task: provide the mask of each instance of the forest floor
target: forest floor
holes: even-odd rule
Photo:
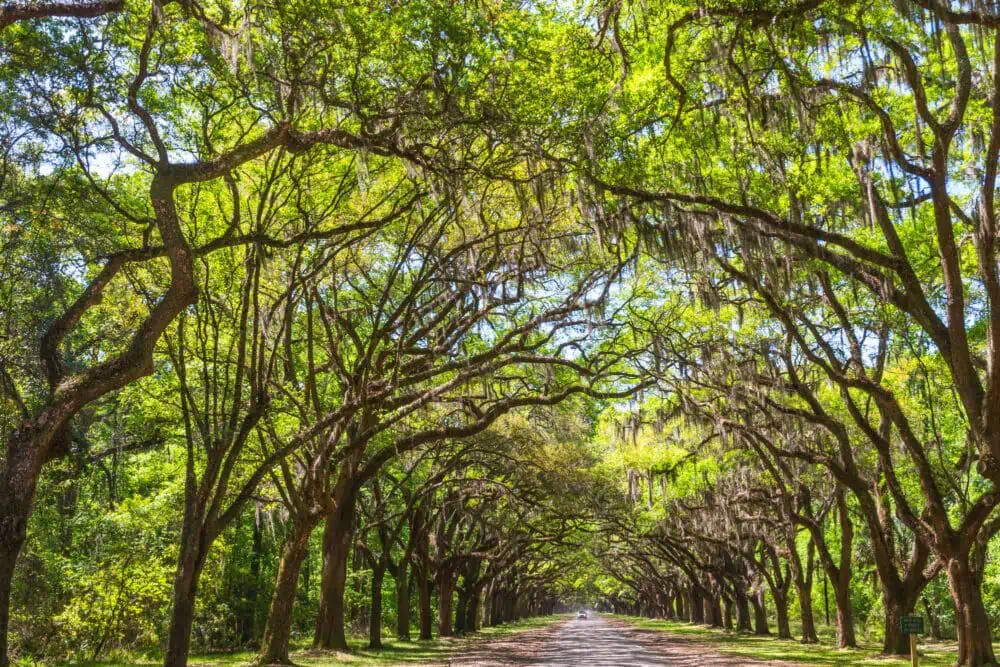
[[[592,615],[590,619],[580,620],[571,617],[551,627],[471,645],[467,650],[449,657],[448,665],[456,667],[507,667],[524,666],[573,667],[584,665],[588,667],[731,667],[752,666],[795,667],[795,663],[754,660],[718,652],[712,644],[681,637],[666,638],[658,631],[638,629],[628,621]]]
[[[832,637],[819,644],[802,644],[796,640],[779,640],[772,636],[757,636],[684,623],[624,616],[610,615],[603,617],[637,641],[653,641],[662,642],[666,639],[668,644],[682,644],[707,646],[721,654],[745,661],[737,664],[814,665],[829,667],[863,666],[868,667],[892,667],[910,664],[910,657],[884,657],[880,655],[881,644],[861,641],[857,649],[838,649],[832,645]],[[918,650],[921,667],[951,667],[956,663],[957,651],[955,643],[945,641],[937,642],[921,637]]]
[[[502,667],[537,665],[560,666],[620,666],[729,667],[752,666],[791,667],[814,665],[826,667],[901,667],[909,664],[909,658],[887,658],[880,656],[878,644],[863,641],[858,649],[840,650],[833,647],[829,636],[819,645],[804,645],[796,641],[742,634],[698,625],[617,615],[594,615],[588,620],[577,621],[571,614],[528,619],[498,627],[485,628],[474,636],[441,639],[425,642],[399,642],[388,640],[381,651],[365,649],[366,639],[353,638],[351,652],[316,651],[303,647],[292,653],[294,664],[311,667],[379,667],[410,664],[444,667]],[[921,641],[920,651],[922,667],[949,667],[956,662],[955,643]],[[190,667],[230,667],[249,664],[255,656],[250,652],[192,656]],[[89,667],[151,667],[163,663],[156,655],[142,659],[73,664]]]
[[[561,621],[567,620],[568,616],[552,616],[527,619],[495,627],[485,628],[473,635],[466,637],[436,638],[430,641],[401,642],[385,637],[383,650],[372,650],[367,648],[367,638],[353,637],[348,640],[352,647],[350,652],[312,650],[305,645],[292,652],[291,657],[296,665],[315,667],[384,667],[403,664],[448,665],[452,656],[459,654],[478,644],[498,641],[528,632],[543,631]],[[242,652],[220,653],[193,655],[188,663],[189,667],[236,667],[250,664],[257,654],[247,651]],[[162,656],[150,655],[144,657],[134,656],[129,659],[94,662],[72,662],[73,667],[152,667],[162,665]]]

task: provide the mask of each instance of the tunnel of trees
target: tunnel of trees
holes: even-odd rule
[[[875,641],[887,655],[909,650],[899,619],[921,614],[933,638],[955,643],[959,665],[994,665],[993,638],[1000,626],[1000,241],[995,199],[1000,148],[1000,6],[990,0],[679,0],[665,4],[625,0],[333,3],[317,0],[14,0],[0,7],[0,667],[20,661],[124,660],[139,652],[182,666],[194,652],[249,649],[261,664],[287,664],[298,647],[338,650],[362,634],[370,647],[461,634],[585,602],[606,610],[849,648]]]

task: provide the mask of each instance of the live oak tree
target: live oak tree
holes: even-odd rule
[[[338,233],[319,229],[308,219],[307,233],[277,238],[264,234],[260,218],[274,202],[261,197],[254,225],[243,225],[241,183],[231,172],[270,151],[298,153],[316,142],[371,152],[399,153],[399,123],[373,129],[388,118],[338,117],[337,123],[356,121],[362,137],[332,129],[307,134],[293,128],[291,121],[317,122],[316,99],[341,108],[335,92],[301,76],[318,70],[303,52],[267,41],[283,24],[303,25],[294,13],[271,17],[266,30],[253,35],[247,24],[232,27],[194,3],[161,3],[127,14],[122,3],[10,3],[3,6],[3,26],[21,48],[3,64],[11,66],[10,90],[23,93],[18,118],[45,141],[61,142],[59,156],[78,166],[83,184],[128,231],[116,239],[90,281],[40,338],[50,395],[35,420],[23,398],[23,379],[12,379],[5,366],[5,393],[19,408],[24,423],[13,429],[5,459],[5,576],[13,568],[24,533],[24,525],[41,465],[67,448],[66,422],[83,406],[151,371],[154,345],[177,314],[195,299],[197,274],[193,259],[228,246],[253,245],[252,264],[258,272],[263,248],[286,247]],[[139,289],[150,311],[143,324],[140,318],[132,345],[119,350],[112,344],[97,357],[108,359],[86,371],[66,363],[63,341],[122,275],[134,280],[137,273],[149,282]],[[229,475],[263,406],[264,376],[251,379],[254,400],[241,430],[217,433],[211,424],[239,418],[240,400],[235,399],[218,414],[194,414],[196,389],[182,377],[183,412],[187,418],[189,453],[198,442],[211,452],[197,494],[192,487],[186,506],[193,510],[213,494],[216,502],[226,495]],[[176,207],[175,192],[182,184],[225,181],[220,198],[230,197],[231,217],[196,216],[199,188],[182,192],[184,207]],[[204,550],[241,505],[254,484],[249,483],[223,517],[187,520],[185,533],[202,533],[195,542]],[[175,614],[189,623],[194,586],[191,579],[205,553],[192,554],[194,567],[182,552],[179,601]],[[15,21],[56,16],[91,18],[115,14],[107,23],[75,24],[67,39],[57,23],[13,25]],[[233,397],[243,392],[244,355],[251,357],[251,373],[263,373],[240,331]],[[249,316],[248,293],[257,294],[257,272],[240,287],[243,297],[236,319],[238,325],[258,318]],[[181,622],[172,642],[167,661],[185,661],[187,635]],[[311,215],[302,192],[317,184],[283,172],[298,188],[297,214]],[[168,29],[188,23],[197,27],[189,40],[176,44]],[[49,95],[65,81],[83,81],[76,96]],[[139,264],[154,266],[162,256],[171,260],[169,280]],[[191,361],[184,353],[182,329],[174,360],[183,372]],[[128,187],[144,187],[149,182],[150,203],[129,197]],[[104,179],[107,162],[130,175]],[[215,369],[220,358],[210,361],[203,345],[202,366]],[[164,96],[178,102],[174,109],[163,106]],[[284,57],[282,70],[272,67],[278,54]],[[193,462],[187,474],[193,485],[196,474]],[[274,196],[279,189],[268,185],[265,196]],[[218,339],[219,330],[199,333]],[[421,162],[418,153],[409,152],[410,161]],[[178,208],[190,215],[182,223]],[[206,397],[213,389],[201,387]]]
[[[298,601],[319,593],[315,646],[345,648],[349,618],[369,614],[369,644],[380,645],[382,612],[397,613],[397,635],[409,636],[411,581],[422,638],[431,638],[435,595],[439,635],[552,610],[555,602],[599,596],[609,608],[757,632],[818,638],[812,600],[830,586],[841,647],[856,643],[855,628],[879,626],[884,653],[906,651],[899,618],[922,610],[946,633],[953,614],[961,665],[991,664],[1000,443],[996,346],[1000,329],[995,192],[1000,139],[1000,17],[989,3],[935,0],[712,2],[397,3],[335,7],[309,2],[258,3],[223,0],[81,0],[0,3],[0,544],[0,667],[10,661],[11,588],[18,585],[14,654],[66,653],[73,632],[94,634],[85,657],[149,643],[162,627],[167,664],[182,664],[244,575],[255,583],[237,603],[243,646],[262,644],[261,660],[286,662]],[[134,626],[115,622],[135,585],[133,553],[155,553]],[[570,411],[582,421],[579,442],[541,425]],[[120,582],[92,573],[124,553]],[[126,516],[136,530],[116,527],[107,552],[88,554]],[[396,601],[380,598],[386,573],[396,580]],[[319,556],[322,581],[298,576]],[[92,596],[99,613],[78,613]]]
[[[456,226],[453,216],[464,215],[465,202],[456,201],[451,211],[433,198],[367,244],[356,245],[335,270],[312,270],[304,320],[293,337],[304,341],[301,391],[288,392],[288,418],[266,428],[275,449],[297,431],[310,433],[310,441],[282,463],[275,482],[296,525],[287,538],[260,659],[263,664],[287,661],[291,616],[289,611],[309,535],[320,522],[326,520],[322,595],[316,637],[317,645],[346,648],[343,611],[344,579],[357,497],[361,487],[399,454],[438,441],[475,435],[512,408],[553,404],[577,393],[619,395],[637,382],[622,363],[626,355],[612,348],[603,354],[585,329],[615,274],[579,255],[575,278],[564,269],[566,296],[553,296],[549,272],[557,270],[564,234],[556,227],[545,234],[530,221],[505,222],[501,216],[503,200],[496,200],[496,210],[479,209],[477,218]],[[569,350],[587,355],[578,361],[569,356]]]
[[[914,510],[889,475],[889,488],[902,521],[932,548],[947,572],[957,608],[962,664],[987,664],[994,659],[981,597],[975,552],[996,500],[994,463],[1000,450],[994,356],[1000,324],[995,302],[999,294],[995,256],[994,197],[997,147],[995,90],[996,18],[986,9],[954,9],[942,2],[829,4],[808,2],[761,8],[726,3],[706,9],[663,10],[659,40],[665,57],[649,63],[627,58],[629,43],[621,18],[612,24],[622,48],[623,90],[650,99],[647,92],[629,88],[630,75],[656,68],[662,73],[662,94],[643,116],[622,121],[591,140],[595,156],[612,147],[628,158],[621,164],[587,162],[581,169],[594,182],[595,198],[612,194],[625,220],[647,213],[656,218],[650,231],[666,252],[706,256],[705,266],[715,266],[776,302],[775,320],[789,296],[785,280],[800,288],[806,271],[817,274],[817,291],[845,339],[837,344],[821,334],[796,342],[803,354],[810,345],[829,348],[813,358],[841,388],[852,413],[859,395],[866,395],[899,438],[919,476],[929,514]],[[955,520],[925,460],[927,448],[903,408],[873,373],[864,348],[852,347],[851,328],[879,325],[858,311],[864,301],[873,302],[941,357],[959,401],[982,477],[990,483]],[[888,445],[877,421],[855,420],[877,446]],[[619,12],[644,28],[651,17],[637,5]],[[708,60],[692,57],[699,50],[718,54]],[[700,252],[683,251],[695,239]],[[859,304],[846,293],[866,295]]]
[[[36,408],[27,410],[7,436],[0,490],[0,660],[6,665],[10,584],[42,466],[67,452],[72,418],[83,408],[153,371],[155,344],[183,310],[195,301],[198,289],[194,259],[222,247],[244,244],[253,233],[237,215],[196,225],[177,202],[196,184],[227,182],[237,210],[240,188],[231,172],[273,151],[300,153],[320,144],[349,151],[403,156],[415,163],[423,162],[422,151],[406,144],[403,115],[412,78],[404,72],[362,92],[358,78],[346,82],[328,73],[377,61],[387,54],[360,48],[350,40],[366,30],[358,21],[337,36],[325,31],[322,21],[303,20],[308,7],[284,7],[278,12],[250,6],[244,19],[234,20],[229,7],[208,9],[195,2],[158,3],[11,3],[0,8],[5,43],[17,46],[3,52],[4,97],[13,113],[8,138],[13,145],[32,139],[52,148],[46,162],[62,170],[76,165],[93,196],[103,200],[117,232],[104,232],[101,251],[87,255],[83,283],[37,342],[40,364],[48,389]],[[68,336],[91,317],[101,297],[139,265],[156,266],[156,278],[144,286],[150,305],[97,361],[77,368],[66,365],[61,348]],[[143,195],[131,196],[121,185],[132,180]],[[8,380],[5,395],[18,396],[17,380]],[[299,41],[282,39],[294,25]],[[264,245],[276,239],[264,235],[253,240]],[[99,19],[71,23],[70,17]]]
[[[901,652],[907,650],[896,619],[911,612],[924,587],[940,572],[941,562],[929,560],[930,548],[916,535],[905,537],[894,517],[882,460],[863,432],[854,425],[847,409],[838,406],[835,388],[824,384],[822,369],[810,369],[807,358],[793,354],[787,339],[773,339],[774,327],[753,316],[742,317],[754,300],[738,290],[730,293],[723,289],[717,295],[728,306],[718,312],[743,324],[718,327],[693,310],[685,316],[686,325],[661,325],[653,348],[655,370],[680,400],[679,410],[706,423],[715,438],[730,438],[736,450],[751,454],[751,463],[772,476],[789,527],[808,531],[840,603],[838,609],[839,641],[850,642],[851,628],[849,548],[853,530],[838,499],[840,564],[834,562],[823,527],[818,523],[802,481],[812,465],[825,469],[835,479],[834,499],[846,492],[855,498],[864,521],[882,589],[885,612],[884,651]],[[809,569],[802,567],[794,550],[785,551],[794,566],[796,584],[801,590]],[[915,489],[915,479],[900,467],[908,489]],[[637,312],[632,321],[652,323],[650,319]],[[802,608],[803,619],[812,611]]]

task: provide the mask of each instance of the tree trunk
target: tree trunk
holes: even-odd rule
[[[203,504],[196,495],[196,491],[191,485],[193,478],[188,478],[184,515],[184,522],[181,529],[180,553],[177,560],[177,571],[174,576],[174,603],[170,615],[170,628],[167,635],[167,652],[163,660],[165,667],[185,667],[191,648],[191,626],[194,621],[195,600],[198,594],[198,584],[212,540],[206,532]]]
[[[190,524],[183,531],[180,555],[174,581],[173,604],[168,635],[167,649],[164,660],[165,667],[183,667],[187,665],[190,649],[191,631],[193,622],[198,584],[210,542],[201,529],[191,528]],[[192,521],[199,525],[202,519],[185,517],[185,522]]]
[[[51,440],[52,432],[39,426],[29,425],[12,432],[7,441],[7,460],[0,472],[0,667],[9,667],[8,640],[12,583],[17,560],[26,538],[26,531],[37,483],[43,464],[46,439]]]
[[[804,586],[799,588],[799,601],[802,632],[801,643],[814,643],[818,642],[812,606],[811,593],[811,587]]]
[[[460,588],[458,590],[457,605],[455,609],[454,624],[454,632],[458,635],[463,635],[467,631],[466,624],[466,608],[469,602],[470,592],[464,589]]]
[[[839,648],[855,648],[857,644],[850,595],[850,581],[848,577],[845,582],[834,581],[837,623],[837,644]]]
[[[776,613],[777,630],[779,639],[792,639],[789,620],[788,600],[786,596],[772,591]]]
[[[712,595],[710,599],[709,610],[711,615],[710,618],[711,625],[714,627],[723,627],[723,618],[722,607],[720,597],[716,595]]]
[[[502,622],[505,623],[511,622],[517,620],[516,601],[514,592],[510,589],[505,591],[502,606]]]
[[[256,513],[252,522],[252,548],[249,577],[249,581],[246,590],[246,607],[242,615],[240,626],[241,638],[244,645],[248,645],[256,638],[256,623],[257,603],[260,586],[260,569],[263,552],[263,533]]]
[[[368,647],[371,649],[382,649],[381,639],[382,621],[382,588],[384,577],[386,567],[384,563],[376,563],[373,568],[371,583],[371,604],[369,620],[369,642]]]
[[[798,568],[793,564],[800,559],[796,557],[792,559],[793,565],[793,576],[796,587],[800,611],[802,638],[801,643],[814,643],[818,642],[812,606],[811,593],[811,577],[807,578],[802,575],[800,560]]]
[[[854,531],[846,503],[845,489],[838,485],[837,490],[837,512],[841,529],[840,560],[839,568],[834,569],[830,568],[826,575],[834,582],[836,599],[838,631],[837,635],[838,647],[843,648],[853,648],[857,646],[850,594],[850,587],[853,564],[852,560]],[[822,553],[829,555],[824,545]],[[831,577],[836,574],[836,578]]]
[[[675,603],[674,594],[664,594],[663,609],[664,618],[671,621],[677,620],[675,609]]]
[[[883,602],[885,633],[883,639],[883,653],[887,655],[909,655],[909,638],[900,631],[900,618],[913,612],[913,605],[907,603],[906,596],[902,592],[890,593],[883,585]]]
[[[748,598],[745,591],[742,587],[736,587],[736,603],[737,631],[742,632],[749,632],[752,630]]]
[[[467,606],[465,612],[465,628],[467,632],[474,633],[479,630],[479,609],[481,601],[481,588],[477,587],[473,590],[467,602]]]
[[[477,622],[477,631],[484,627],[489,627],[492,621],[491,616],[492,614],[493,582],[488,582],[480,589],[479,593],[482,610],[482,616]]]
[[[764,605],[764,594],[761,589],[757,594],[750,596],[750,602],[753,608],[754,614],[754,633],[757,635],[770,635],[767,617]]]
[[[369,594],[363,589],[367,582],[361,577],[353,577],[353,599],[358,601],[358,605],[352,605],[347,608],[349,613],[345,615],[346,621],[345,625],[354,624],[363,618],[366,625],[369,614],[369,608],[368,604]],[[352,541],[351,550],[351,556],[346,571],[360,571],[367,568],[367,563],[363,551],[358,543]]]
[[[502,625],[505,621],[505,606],[507,595],[505,586],[501,585],[494,594],[494,619],[492,623],[493,626]]]
[[[425,571],[420,570],[418,576],[418,596],[419,604],[420,640],[432,640],[432,628],[433,624],[431,600],[431,582]]]
[[[702,624],[705,622],[704,611],[702,600],[702,593],[696,586],[692,585],[689,588],[689,605],[691,618],[691,622],[697,624]]]
[[[486,618],[483,624],[492,627],[498,625],[499,621],[499,588],[495,582],[491,584],[489,593],[487,599],[487,609]]]
[[[289,645],[292,626],[292,613],[296,598],[300,571],[308,550],[309,537],[314,527],[314,522],[296,525],[283,547],[266,625],[258,665],[281,665],[292,664],[289,655]]]
[[[397,569],[396,584],[397,629],[397,638],[401,641],[410,641],[410,579],[408,575],[408,563],[402,559]]]
[[[724,606],[724,628],[728,630],[733,630],[733,601],[728,596],[723,598]]]
[[[951,558],[947,567],[948,578],[956,610],[955,617],[959,651],[957,665],[977,667],[996,664],[992,641],[989,618],[986,613],[979,582],[970,567],[967,557],[960,556]]]
[[[439,637],[453,636],[452,619],[453,595],[455,582],[453,572],[443,567],[439,572],[437,577],[438,597],[438,631]]]
[[[788,560],[796,590],[799,604],[802,634],[802,643],[814,643],[818,642],[811,600],[812,578],[812,567],[815,545],[811,539],[808,548],[808,564],[804,567],[797,548],[797,532],[790,527],[784,536],[789,555]]]
[[[14,571],[18,554],[23,543],[23,539],[16,541],[5,535],[0,536],[0,667],[8,667],[9,663],[8,656],[8,641],[10,598]]]
[[[884,655],[909,655],[909,639],[900,632],[900,617],[911,614],[920,593],[929,581],[921,575],[929,556],[929,547],[920,540],[914,540],[910,557],[905,573],[901,577],[897,561],[891,504],[877,485],[869,492],[855,492],[869,529],[869,537],[882,593],[885,631],[882,650]]]
[[[320,603],[317,618],[313,644],[317,648],[348,650],[345,627],[345,608],[344,601],[347,579],[347,571],[352,535],[350,526],[353,515],[353,508],[342,507],[340,512],[335,510],[327,516],[324,530],[323,551],[323,566]]]

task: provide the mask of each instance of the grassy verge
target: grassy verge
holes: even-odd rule
[[[450,654],[467,646],[472,642],[546,627],[560,620],[565,620],[566,616],[551,616],[526,619],[500,626],[485,628],[474,635],[425,641],[399,642],[394,639],[384,638],[384,649],[375,651],[366,648],[367,638],[355,637],[350,639],[352,650],[348,652],[316,651],[308,649],[306,645],[298,646],[291,656],[295,664],[313,667],[330,667],[344,665],[355,667],[382,667],[390,665],[410,664],[443,663]],[[192,667],[229,667],[249,664],[255,658],[255,653],[246,651],[221,654],[205,654],[192,656],[188,664]],[[162,658],[156,654],[143,657],[133,656],[126,660],[98,662],[69,663],[81,667],[152,667],[162,664]]]
[[[618,615],[605,615],[609,617],[627,621],[639,628],[658,631],[677,637],[709,644],[720,653],[756,660],[777,660],[800,663],[804,665],[885,667],[910,664],[909,657],[884,657],[879,654],[881,645],[860,641],[858,649],[837,649],[830,642],[806,645],[794,640],[779,640],[772,636],[758,636],[733,632],[699,625]],[[920,663],[922,667],[950,667],[956,663],[957,651],[954,642],[934,642],[921,637],[919,641]]]

